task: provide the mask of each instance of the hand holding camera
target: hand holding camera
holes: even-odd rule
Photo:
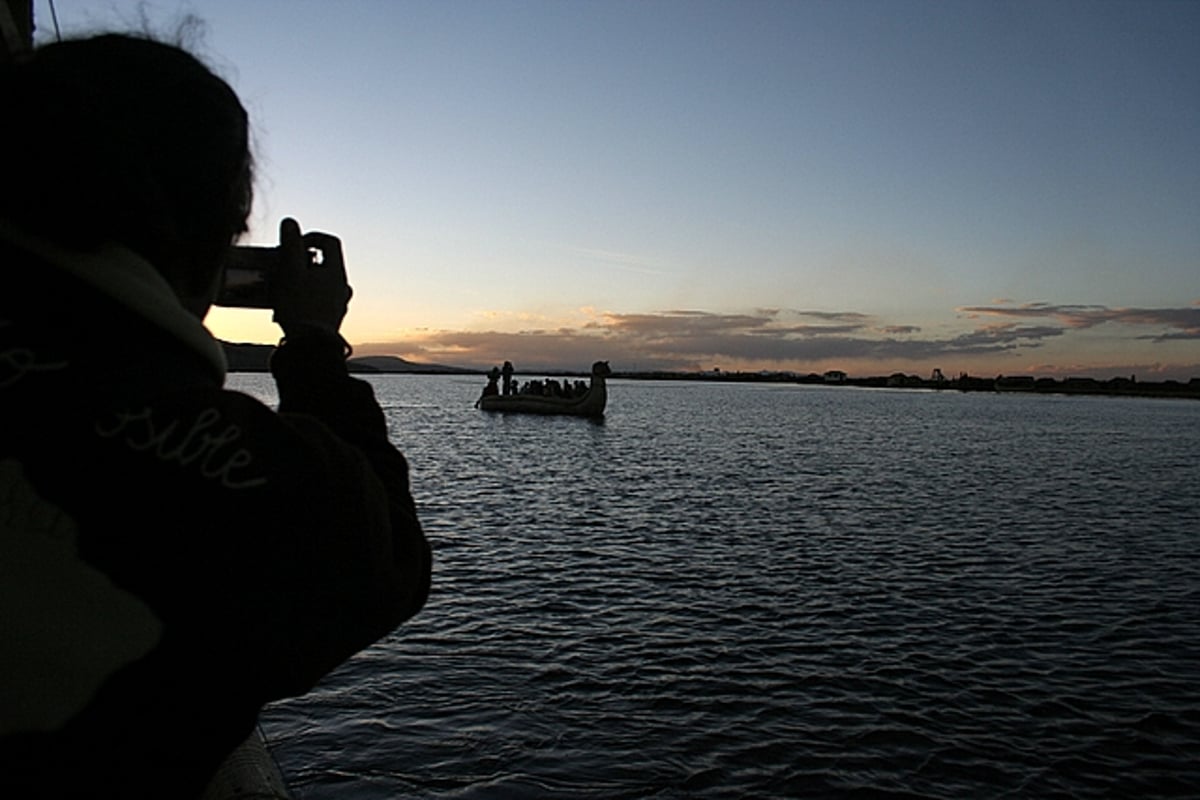
[[[215,302],[220,306],[273,309],[275,322],[283,328],[285,336],[301,328],[326,330],[336,334],[345,315],[352,292],[347,280],[340,240],[336,236],[318,232],[302,233],[295,219],[285,218],[280,225],[280,245],[276,247],[233,247],[226,260],[222,288]]]

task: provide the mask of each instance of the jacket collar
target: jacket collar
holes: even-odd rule
[[[167,282],[150,263],[128,248],[115,243],[107,243],[92,250],[74,250],[63,247],[43,238],[26,233],[4,220],[0,220],[0,238],[38,257],[48,265],[71,275],[114,300],[167,333],[201,356],[223,382],[227,367],[223,349],[199,319],[187,311]]]

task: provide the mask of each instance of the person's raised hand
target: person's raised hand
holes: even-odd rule
[[[352,291],[348,284],[340,239],[334,235],[318,232],[302,233],[299,225],[293,218],[284,218],[280,225],[279,261],[272,279],[274,321],[282,327],[285,337],[304,331],[321,330],[337,334],[347,310]]]

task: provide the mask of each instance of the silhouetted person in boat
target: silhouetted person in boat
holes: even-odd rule
[[[252,197],[246,114],[231,88],[179,48],[143,39],[105,36],[47,46],[0,70],[0,152],[5,160],[0,188],[0,797],[195,797],[230,750],[251,733],[264,702],[304,693],[346,658],[384,636],[423,607],[429,587],[431,556],[410,495],[406,460],[388,441],[386,422],[368,384],[348,377],[340,326],[350,296],[339,241],[284,220],[272,279],[274,318],[285,336],[270,361],[279,392],[279,413],[247,396],[222,389],[225,365],[221,347],[201,324],[218,288],[228,247],[244,231]],[[321,250],[323,265],[310,266],[309,248]]]
[[[482,392],[482,397],[496,396],[500,394],[498,383],[501,374],[499,368],[493,367],[487,376],[488,380]]]
[[[506,360],[503,365],[502,372],[503,379],[502,390],[504,395],[507,396],[514,393],[512,377],[514,373],[514,367],[512,363]]]

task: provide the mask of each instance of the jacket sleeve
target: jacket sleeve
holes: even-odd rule
[[[309,444],[323,468],[330,492],[341,497],[343,518],[326,519],[326,530],[317,531],[311,555],[314,591],[308,600],[309,651],[296,679],[310,684],[358,650],[378,640],[419,611],[430,592],[431,550],[418,521],[404,456],[388,441],[387,423],[369,384],[349,376],[345,363],[346,345],[338,335],[319,334],[285,340],[272,356],[271,369],[279,389],[279,419]]]

